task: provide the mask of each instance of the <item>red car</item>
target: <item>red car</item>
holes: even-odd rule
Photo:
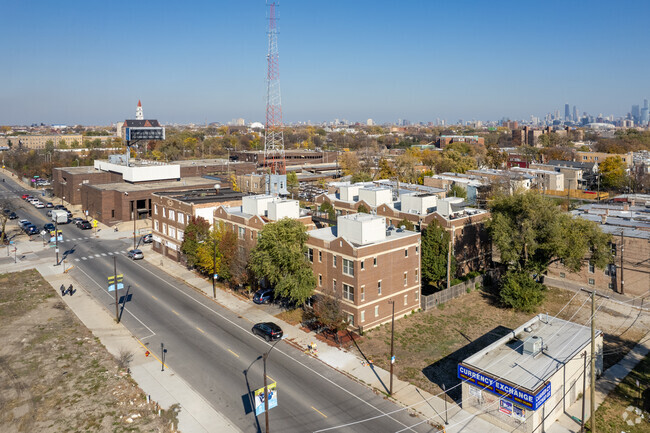
[[[23,194],[22,197],[23,200],[27,198],[28,196],[29,198],[29,194]]]

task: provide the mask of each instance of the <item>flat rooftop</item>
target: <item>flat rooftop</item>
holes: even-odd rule
[[[196,189],[177,191],[164,191],[152,193],[154,195],[172,199],[187,203],[197,204],[214,203],[218,203],[226,201],[241,200],[244,195],[243,193],[235,191],[229,188],[218,189],[210,188],[206,188],[204,189]]]
[[[201,177],[187,177],[180,180],[155,181],[140,183],[135,183],[119,182],[95,185],[90,185],[91,188],[95,188],[99,190],[113,190],[121,192],[136,192],[154,190],[158,190],[168,188],[186,187],[190,189],[194,187],[208,188],[213,186],[215,182],[214,180]]]
[[[575,357],[577,353],[590,344],[591,332],[589,327],[549,316],[540,314],[486,348],[464,360],[463,364],[478,371],[498,379],[502,379],[532,393],[545,383],[564,363]],[[523,353],[523,341],[532,336],[536,336],[542,339],[544,350],[536,356]]]
[[[410,231],[406,230],[402,231],[397,229],[390,230],[390,235],[387,235],[384,239],[377,241],[361,245],[351,241],[352,240],[346,238],[347,241],[356,246],[363,247],[380,244],[393,241],[394,240],[414,236],[418,236],[419,232]],[[338,233],[337,226],[330,227],[308,231],[309,236],[314,238],[323,240],[327,242],[333,241],[339,237]]]

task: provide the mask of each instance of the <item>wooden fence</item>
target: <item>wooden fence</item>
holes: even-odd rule
[[[484,280],[484,275],[478,275],[477,277],[460,283],[449,288],[426,296],[421,296],[421,307],[424,312],[430,309],[435,308],[440,304],[447,302],[452,299],[457,298],[467,293],[468,289],[474,290],[477,283],[482,287]]]

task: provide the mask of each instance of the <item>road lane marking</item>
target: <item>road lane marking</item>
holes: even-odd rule
[[[159,300],[153,295],[151,295],[152,298],[156,300]]]
[[[105,257],[108,255],[105,253],[100,254],[103,256],[101,257]]]
[[[108,255],[111,256],[115,253],[112,252],[108,252]]]
[[[233,350],[228,349],[229,352],[238,358],[239,358],[239,355],[232,351]]]
[[[157,334],[154,331],[146,325],[135,315],[127,309],[126,305],[122,308],[142,325],[142,326],[148,330],[151,334],[141,338],[143,339],[148,338]],[[114,294],[112,294],[103,286],[98,283],[80,267],[77,268],[89,279],[99,287],[105,293],[114,300]]]
[[[312,409],[321,415],[325,418],[327,418],[327,416],[323,413],[317,409],[315,407],[311,406]]]
[[[120,251],[115,251],[115,254],[120,254]]]
[[[87,261],[87,257],[82,257],[81,259],[85,261],[86,259]]]
[[[179,312],[178,314],[175,310],[172,309],[171,311],[176,315],[179,316]]]
[[[205,334],[205,330],[204,332],[201,328],[197,327],[195,328],[201,332],[201,333]]]
[[[77,258],[76,257],[75,261],[78,262],[81,260]]]
[[[362,403],[377,411],[381,416],[385,416],[408,429],[412,429],[401,421],[392,416],[388,413],[356,394],[347,389],[333,380],[328,378],[318,371],[305,363],[295,358],[290,354],[277,347],[275,351],[285,356],[290,361],[294,362],[335,387]],[[236,323],[219,312],[190,295],[142,265],[138,263],[137,265],[144,271],[148,273],[192,301],[201,306],[235,327],[246,333],[250,332],[249,330]],[[268,346],[272,346],[270,343],[264,343]]]
[[[86,258],[90,259],[94,259],[94,256],[89,256]]]

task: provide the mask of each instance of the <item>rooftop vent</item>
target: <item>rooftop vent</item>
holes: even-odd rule
[[[523,354],[535,356],[541,352],[543,347],[543,338],[536,336],[532,336],[524,340],[523,350]]]

